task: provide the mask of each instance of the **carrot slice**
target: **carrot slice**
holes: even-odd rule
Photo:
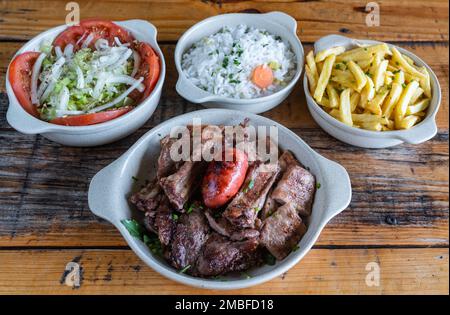
[[[272,84],[274,79],[273,75],[273,71],[266,65],[260,65],[255,68],[253,72],[251,80],[257,86],[262,89],[264,89],[268,87]]]

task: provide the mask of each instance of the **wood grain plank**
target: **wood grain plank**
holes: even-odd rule
[[[380,1],[380,26],[368,27],[365,22],[367,14],[365,8],[367,1],[356,0],[348,1],[262,1],[208,1],[200,0],[156,1],[136,0],[132,1],[114,0],[99,1],[89,0],[78,0],[82,18],[99,17],[115,20],[121,20],[137,18],[149,20],[159,28],[159,40],[177,40],[184,31],[197,22],[212,15],[244,11],[255,12],[283,11],[291,15],[299,22],[298,33],[302,40],[311,42],[322,36],[332,33],[349,33],[355,36],[384,40],[407,41],[448,41],[448,1],[442,1],[386,1]],[[65,8],[67,0],[39,0],[33,1],[25,0],[1,1],[0,12],[0,39],[28,39],[49,28],[64,23],[67,12]]]
[[[449,83],[449,69],[448,65],[449,51],[448,43],[405,43],[400,46],[413,52],[425,61],[435,72],[439,79],[442,91],[442,98],[441,107],[437,116],[437,124],[440,129],[448,129],[449,123],[449,95],[448,91]],[[192,104],[186,101],[177,94],[175,90],[175,85],[178,75],[173,62],[174,45],[162,45],[162,49],[167,63],[167,73],[165,83],[165,89],[160,104],[152,118],[146,126],[153,126],[160,122],[188,111],[196,110],[202,107]],[[289,128],[317,128],[318,126],[313,120],[307,108],[303,90],[302,82],[298,83],[292,94],[279,106],[263,114],[267,117],[277,121]],[[7,101],[3,93],[5,88],[4,80],[7,66],[14,53],[21,47],[22,43],[16,43],[8,42],[2,44],[0,51],[0,129],[5,129],[10,128],[5,119],[5,115],[7,107]],[[304,45],[307,53],[312,48],[312,45]]]
[[[448,274],[449,252],[448,248],[436,248],[434,249],[344,249],[338,250],[314,249],[298,264],[281,277],[276,278],[265,284],[242,290],[218,291],[191,288],[164,278],[148,267],[130,250],[54,250],[0,251],[0,294],[174,294],[299,294],[393,294],[401,292],[405,294],[448,294],[449,290]],[[64,272],[66,264],[72,261],[78,262],[82,269],[82,278],[81,285],[77,290],[64,285]],[[365,284],[367,274],[366,265],[371,262],[377,262],[380,267],[380,285],[370,287]]]
[[[319,241],[318,245],[415,245],[428,246],[448,244],[448,133],[441,133],[433,139],[419,146],[403,145],[393,149],[369,150],[347,146],[327,135],[319,129],[296,129],[296,133],[315,149],[326,157],[340,162],[349,172],[353,187],[353,198],[350,207],[331,221]],[[0,211],[2,215],[0,222],[0,246],[101,246],[124,245],[122,238],[110,225],[94,216],[89,210],[87,203],[87,192],[90,179],[102,168],[126,151],[148,128],[141,128],[138,132],[117,143],[94,148],[69,148],[51,142],[41,137],[21,135],[13,131],[3,131],[0,135]],[[396,224],[389,224],[389,218],[395,218]]]

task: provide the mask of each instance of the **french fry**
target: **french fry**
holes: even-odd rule
[[[372,100],[375,95],[375,89],[374,84],[371,78],[367,76],[367,80],[366,85],[363,90],[362,90],[359,104],[361,108],[365,108],[368,102]]]
[[[322,106],[327,108],[331,108],[329,99],[327,97],[323,96],[320,102],[317,103]]]
[[[319,102],[321,100],[325,90],[330,78],[333,65],[335,61],[336,57],[335,55],[330,55],[325,59],[323,68],[318,81],[317,86],[314,93],[314,99]]]
[[[337,109],[332,109],[329,113],[330,115],[339,120],[341,120],[341,115],[339,110]]]
[[[375,90],[378,91],[384,83],[384,79],[387,68],[389,61],[387,60],[383,60],[379,65],[375,72],[373,79],[375,87]]]
[[[317,82],[319,78],[319,76],[315,60],[314,59],[314,53],[312,49],[307,55],[306,57],[306,61],[312,75],[313,75],[315,82]]]
[[[412,105],[409,105],[406,111],[406,115],[409,115],[416,114],[423,111],[427,109],[429,105],[431,100],[429,99],[424,99],[420,101],[419,102]]]
[[[390,130],[394,130],[395,126],[395,122],[393,120],[389,119],[388,120],[387,126]]]
[[[405,81],[405,73],[403,71],[399,70],[395,72],[394,73],[394,77],[393,81],[396,83],[400,84],[401,86]]]
[[[401,121],[398,128],[401,129],[409,129],[417,123],[420,119],[420,117],[415,115],[409,115],[411,116],[407,116],[401,120]]]
[[[371,57],[373,58],[361,60],[356,62],[364,72],[368,71],[370,67],[371,64],[373,64],[374,57]]]
[[[392,49],[392,59],[396,65],[402,68],[407,72],[421,79],[426,79],[425,75],[421,72],[409,64],[398,50],[394,47]]]
[[[351,126],[353,125],[351,109],[350,98],[351,89],[346,89],[341,93],[340,98],[340,109],[339,107],[341,121],[345,124]]]
[[[360,94],[358,93],[352,93],[350,98],[351,112],[353,112],[355,111],[357,106],[359,103],[360,98]]]
[[[305,67],[305,73],[307,77],[309,86],[310,93],[313,94],[316,88],[317,83],[311,70],[307,64]]]
[[[396,105],[394,114],[395,122],[395,127],[398,129],[404,129],[402,121],[406,114],[409,102],[415,91],[419,86],[419,83],[416,81],[411,81],[406,87],[402,93],[398,102]]]
[[[368,110],[376,115],[381,115],[382,113],[381,104],[382,106],[383,102],[389,93],[389,89],[384,88],[379,91],[371,101],[367,103],[366,109],[368,109]]]
[[[361,122],[361,127],[364,129],[375,131],[380,131],[382,130],[382,126],[381,123],[373,122],[363,122],[362,124]]]
[[[329,84],[330,85],[327,85],[326,89],[329,100],[329,107],[334,108],[338,108],[339,106],[339,95],[333,86]]]
[[[367,78],[366,76],[360,67],[353,61],[349,61],[348,63],[348,67],[351,72],[353,75],[356,81],[356,90],[359,92],[363,89],[367,82]]]
[[[347,62],[351,60],[356,61],[363,60],[371,58],[373,54],[382,53],[383,55],[387,54],[391,54],[390,50],[388,45],[384,43],[380,44],[378,44],[366,47],[361,47],[350,50],[338,55],[336,61],[338,62],[347,61]]]
[[[424,66],[419,69],[420,72],[424,74],[425,77],[420,80],[420,85],[424,91],[424,93],[426,96],[426,97],[430,98],[432,97],[431,86],[431,82],[430,75]]]
[[[374,122],[379,123],[383,125],[388,125],[389,120],[380,116],[376,115],[368,114],[352,114],[352,118],[353,122],[357,124],[367,122]]]
[[[325,59],[331,55],[338,55],[344,52],[345,51],[345,47],[341,46],[336,46],[322,51],[316,54],[315,61],[318,62],[324,61]]]
[[[415,92],[410,101],[409,105],[411,105],[417,102],[417,100],[421,97],[424,92],[424,90],[420,87],[418,88],[417,88]]]
[[[414,61],[409,57],[404,54],[401,54],[404,59],[412,66],[414,67]]]
[[[402,85],[396,82],[392,82],[392,87],[382,107],[382,112],[385,117],[388,118],[390,117],[396,104],[400,98],[401,95],[403,90]]]

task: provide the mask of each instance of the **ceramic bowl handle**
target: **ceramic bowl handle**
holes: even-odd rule
[[[396,136],[398,139],[410,144],[418,144],[426,141],[434,137],[437,133],[437,126],[434,118],[429,117],[431,119],[426,121],[422,124],[414,127],[409,130],[403,132],[403,133]]]
[[[113,211],[115,206],[112,201],[111,194],[120,194],[119,190],[114,193],[112,184],[110,185],[111,180],[117,173],[115,169],[117,163],[113,163],[99,171],[92,179],[89,186],[88,197],[88,203],[89,207],[93,213],[102,218],[114,224],[119,220],[115,215],[116,211]]]
[[[276,12],[271,12],[264,14],[267,17],[269,21],[272,21],[283,26],[294,33],[295,34],[297,30],[297,21],[292,17],[282,12],[280,12],[274,11]]]
[[[337,163],[329,160],[319,155],[319,162],[325,178],[323,183],[320,183],[319,189],[326,189],[328,201],[328,208],[326,211],[327,221],[347,208],[351,201],[352,195],[352,190],[350,178],[345,168]]]
[[[50,132],[55,129],[51,124],[47,123],[36,118],[27,113],[19,104],[14,103],[9,105],[6,117],[8,122],[13,128],[22,133],[27,134],[39,134],[43,133]],[[10,98],[10,103],[15,101]]]
[[[193,103],[201,103],[213,100],[216,98],[212,95],[200,89],[195,86],[184,77],[181,73],[176,85],[176,91],[184,98],[189,101]]]

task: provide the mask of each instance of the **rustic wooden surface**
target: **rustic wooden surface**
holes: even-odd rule
[[[439,130],[436,137],[421,145],[402,145],[391,149],[369,150],[349,146],[330,137],[319,128],[308,113],[300,84],[283,104],[264,115],[292,129],[312,147],[326,157],[337,161],[347,168],[353,184],[353,197],[350,207],[329,223],[312,251],[295,267],[285,275],[264,285],[228,293],[268,293],[311,293],[352,293],[356,294],[389,293],[448,293],[449,199],[448,154],[449,80],[448,1],[380,1],[381,27],[365,26],[365,1],[186,1],[153,1],[135,0],[79,1],[83,18],[98,16],[119,20],[133,18],[147,19],[157,25],[168,69],[163,97],[153,117],[136,133],[116,143],[94,148],[70,148],[53,143],[40,136],[23,135],[10,128],[5,118],[8,102],[4,89],[4,75],[12,55],[27,40],[50,27],[64,23],[66,1],[15,1],[0,1],[0,293],[41,293],[64,294],[105,293],[140,293],[201,294],[218,292],[194,289],[175,283],[162,277],[143,264],[126,246],[125,242],[111,225],[93,215],[87,206],[87,189],[92,176],[123,153],[143,134],[157,124],[171,117],[200,108],[183,100],[175,91],[174,86],[177,76],[172,60],[176,40],[187,28],[203,18],[220,13],[244,11],[252,12],[285,11],[299,21],[298,34],[308,52],[318,37],[332,33],[343,33],[358,38],[368,38],[394,42],[418,55],[430,65],[439,78],[444,98],[437,118]],[[79,261],[83,269],[83,280],[80,288],[75,291],[60,283],[66,264],[74,260]],[[373,261],[381,265],[381,284],[378,288],[365,286],[366,264]]]

